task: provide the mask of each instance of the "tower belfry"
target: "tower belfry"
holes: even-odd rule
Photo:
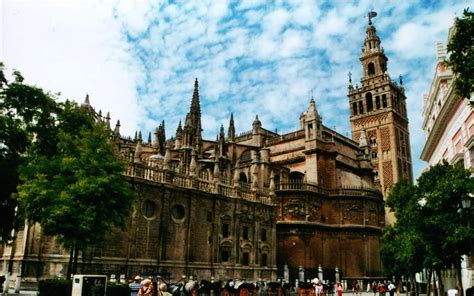
[[[376,12],[370,12],[368,25],[360,57],[360,61],[363,69],[363,75],[360,87],[354,87],[350,80],[348,94],[350,105],[350,119],[353,139],[358,142],[362,133],[366,133],[370,148],[371,161],[376,178],[385,196],[390,188],[397,182],[404,179],[412,183],[412,165],[409,141],[409,134],[405,92],[403,86],[392,80],[388,74],[387,65],[388,58],[385,54],[375,27],[372,23],[372,17],[376,16]]]

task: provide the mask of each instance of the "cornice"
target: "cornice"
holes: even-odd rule
[[[454,88],[454,83],[452,83],[448,89],[446,96],[446,101],[442,106],[440,111],[433,124],[432,129],[426,141],[421,154],[420,157],[423,160],[428,161],[437,146],[436,143],[438,143],[442,135],[445,130],[448,118],[452,113],[456,106],[464,102],[455,95]]]
[[[453,80],[454,77],[452,73],[449,68],[447,70],[443,72],[445,74],[440,74],[436,73],[428,93],[428,97],[425,103],[425,105],[423,109],[423,121],[422,125],[424,129],[429,121],[430,115],[436,102],[436,99],[438,95],[440,88],[441,80],[448,79]],[[454,83],[454,81],[453,81],[450,86],[451,89],[451,87]],[[438,64],[437,68],[440,65]]]

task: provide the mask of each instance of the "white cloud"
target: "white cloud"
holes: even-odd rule
[[[306,48],[306,43],[303,36],[306,33],[303,31],[292,30],[288,30],[283,33],[282,40],[282,42],[280,50],[279,49],[281,57],[289,57],[299,53],[304,49]]]
[[[120,119],[123,126],[122,130],[128,133],[135,129],[140,112],[135,99],[135,81],[139,78],[138,69],[129,63],[129,57],[125,52],[128,44],[124,42],[118,26],[108,15],[112,13],[111,8],[99,5],[91,1],[76,2],[68,1],[39,1],[34,3],[27,1],[2,1],[3,9],[3,54],[1,59],[10,69],[15,68],[21,71],[27,82],[54,92],[61,92],[64,99],[71,99],[82,102],[88,92],[92,103],[105,114],[109,110],[114,121]]]
[[[139,126],[144,132],[153,129],[162,119],[166,120],[167,136],[174,135],[178,121],[183,120],[189,109],[195,76],[199,78],[204,132],[209,139],[214,139],[222,122],[226,129],[230,112],[233,111],[238,133],[250,129],[256,113],[266,128],[289,132],[299,126],[299,114],[307,109],[309,97],[313,94],[324,123],[345,135],[350,133],[347,96],[347,71],[354,73],[353,80],[357,84],[361,71],[359,56],[367,24],[366,13],[372,8],[380,14],[373,20],[389,59],[389,73],[394,77],[405,76],[415,171],[416,176],[423,165],[418,159],[418,151],[424,140],[420,121],[422,105],[422,93],[427,91],[432,78],[434,59],[434,44],[438,39],[444,41],[454,13],[460,14],[467,1],[451,1],[436,3],[387,1],[382,5],[369,0],[355,3],[337,2],[322,4],[316,1],[304,0],[292,2],[242,1],[236,5],[227,1],[177,1],[173,4],[162,1],[57,1],[51,0],[23,1],[3,0],[3,24],[3,60],[7,66],[20,69],[28,81],[53,91],[61,91],[64,97],[81,101],[88,91],[93,104],[104,111],[111,111],[112,117],[121,119],[123,133],[132,135]]]

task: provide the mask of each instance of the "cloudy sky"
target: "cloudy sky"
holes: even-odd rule
[[[257,113],[265,128],[285,133],[296,130],[299,125],[298,116],[306,110],[310,97],[314,96],[324,124],[345,135],[350,135],[349,108],[347,95],[348,71],[353,73],[353,80],[358,81],[362,75],[359,57],[367,25],[367,12],[374,9],[379,15],[373,20],[389,60],[388,69],[392,78],[404,77],[408,105],[414,172],[416,178],[425,166],[419,157],[425,138],[421,128],[422,120],[423,94],[428,91],[434,71],[436,41],[446,42],[447,33],[455,15],[461,16],[470,1],[455,0],[447,1],[258,1],[201,0],[197,1],[133,1],[1,0],[0,5],[0,58],[9,70],[19,69],[29,84],[34,84],[52,92],[61,92],[61,97],[82,102],[87,92],[95,108],[111,114],[113,122],[120,118],[123,134],[132,135],[138,128],[146,134],[165,119],[167,137],[173,136],[179,120],[184,118],[191,101],[194,79],[199,78],[204,136],[214,139],[222,123],[227,128],[230,112],[234,113],[237,133],[248,131]]]

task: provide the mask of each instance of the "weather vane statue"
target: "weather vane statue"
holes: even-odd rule
[[[368,22],[370,26],[372,23],[371,19],[377,16],[377,13],[374,11],[370,11],[368,14]]]

